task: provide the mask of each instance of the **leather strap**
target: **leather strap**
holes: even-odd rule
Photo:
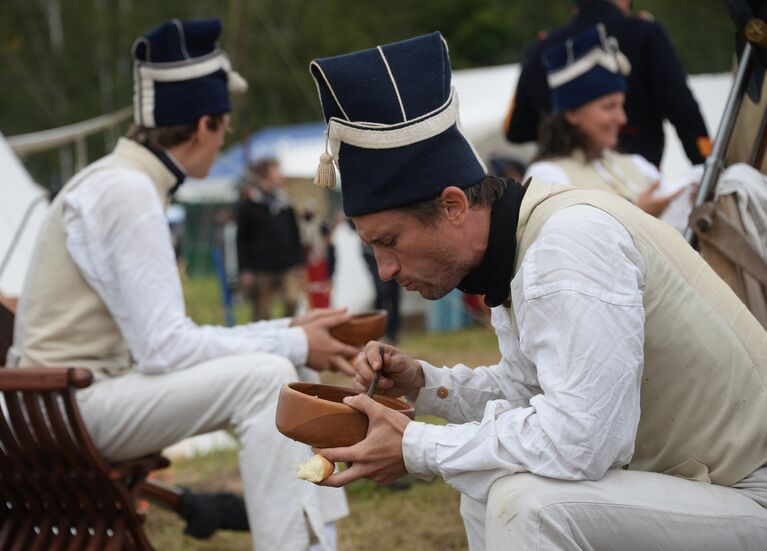
[[[761,257],[740,229],[729,219],[717,209],[714,203],[707,202],[693,210],[689,218],[691,227],[699,239],[716,248],[719,253],[739,267],[749,273],[763,285],[767,286],[767,261]]]

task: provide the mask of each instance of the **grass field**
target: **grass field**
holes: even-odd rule
[[[403,489],[380,487],[370,481],[362,480],[347,486],[351,515],[338,523],[339,551],[407,549],[411,551],[455,551],[468,549],[459,512],[459,494],[439,479],[429,482],[415,481],[410,487]],[[457,332],[434,334],[414,330],[403,336],[400,346],[414,356],[438,365],[451,365],[462,362],[472,366],[493,363],[499,358],[494,333],[486,328],[478,327]],[[168,481],[203,491],[241,491],[236,450],[222,450],[175,463],[162,477]],[[171,551],[196,550],[237,551],[251,549],[248,533],[218,532],[210,541],[199,541],[182,535],[184,523],[170,513],[152,507],[148,516],[147,533],[157,549]],[[199,323],[222,323],[223,315],[218,304],[218,293],[212,280],[194,280],[184,282],[189,315]],[[349,381],[339,374],[323,377],[326,382],[348,386]],[[237,309],[236,316],[239,321],[247,320],[247,310],[244,306]],[[438,418],[418,418],[422,421],[440,423]]]

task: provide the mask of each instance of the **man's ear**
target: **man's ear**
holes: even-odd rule
[[[440,197],[441,203],[448,220],[452,223],[462,223],[468,213],[469,207],[468,199],[463,190],[455,186],[449,186],[443,190]]]
[[[194,133],[192,137],[197,139],[201,139],[211,132],[210,127],[211,117],[207,115],[202,115],[198,120],[196,124],[196,128]]]

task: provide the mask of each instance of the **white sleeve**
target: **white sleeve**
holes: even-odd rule
[[[305,363],[307,352],[306,335],[301,328],[287,328],[289,319],[255,323],[231,328],[210,326],[198,326],[186,316],[184,300],[168,227],[157,192],[146,175],[133,170],[117,169],[99,171],[66,196],[63,215],[68,251],[88,282],[104,302],[118,325],[140,370],[146,372],[164,372],[187,368],[207,360],[223,356],[259,352],[271,352],[287,357],[297,366]]]
[[[644,283],[644,264],[628,232],[611,216],[590,206],[574,206],[560,212],[548,219],[534,245],[529,249],[512,286],[512,298],[520,329],[519,348],[534,372],[541,390],[521,405],[512,400],[520,398],[515,389],[511,393],[512,401],[502,398],[485,402],[483,419],[473,423],[439,426],[415,422],[408,424],[403,441],[403,452],[409,472],[424,478],[438,474],[450,484],[476,500],[485,500],[494,480],[518,472],[530,472],[544,476],[566,480],[600,479],[609,468],[628,463],[633,453],[633,444],[638,423],[641,373],[643,363],[644,313],[642,298]]]
[[[458,364],[449,368],[445,367],[436,367],[421,359],[425,382],[414,405],[419,414],[429,414],[441,417],[451,423],[464,423],[482,420],[486,403],[492,400],[503,399],[518,406],[525,405],[535,392],[522,379],[514,377],[516,369],[503,357],[497,365],[470,368],[463,364]]]
[[[523,181],[531,177],[536,177],[552,185],[564,187],[569,187],[572,185],[570,179],[566,173],[562,168],[551,162],[545,161],[540,161],[531,164],[527,169]]]

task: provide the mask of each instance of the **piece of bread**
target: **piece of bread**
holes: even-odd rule
[[[298,478],[312,482],[317,483],[321,482],[333,474],[335,468],[335,464],[319,454],[315,454],[314,456],[300,463],[296,467],[296,473]]]

